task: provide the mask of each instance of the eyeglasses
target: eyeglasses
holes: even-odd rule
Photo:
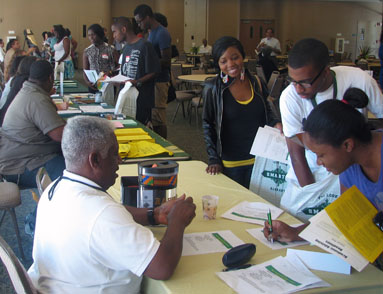
[[[324,66],[313,80],[310,82],[303,81],[303,82],[293,80],[289,75],[286,79],[286,80],[294,85],[294,86],[299,85],[304,88],[311,88],[312,86],[322,73],[327,66]]]

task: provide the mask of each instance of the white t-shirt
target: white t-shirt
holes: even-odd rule
[[[281,51],[280,43],[279,40],[273,37],[269,38],[263,38],[260,43],[260,44],[264,43],[268,46],[274,49]],[[270,55],[273,56],[277,56],[277,52],[276,54],[273,50]]]
[[[95,182],[64,170],[64,176],[84,183],[79,183],[64,179],[56,186],[54,194],[51,200],[47,199],[50,185],[43,194],[39,202],[37,214],[36,226],[33,249],[33,263],[28,272],[34,284],[41,293],[139,293],[142,275],[156,253],[160,244],[154,237],[150,230],[136,223],[131,215],[121,204],[117,203],[106,193],[86,185],[99,187]]]
[[[383,117],[383,95],[377,83],[372,77],[362,70],[358,68],[345,66],[338,66],[330,68],[336,73],[337,91],[337,99],[341,101],[346,90],[351,87],[359,88],[365,91],[370,100],[367,109],[379,118]],[[282,93],[280,99],[280,108],[283,126],[283,131],[286,137],[290,137],[303,132],[302,120],[307,117],[313,109],[312,102],[308,99],[301,98],[296,91],[294,85],[290,84]],[[334,87],[333,85],[324,92],[317,93],[315,98],[317,103],[318,104],[326,100],[333,99]],[[316,161],[316,155],[309,150],[306,150],[306,157],[311,170],[318,168]],[[289,173],[293,172],[293,169],[290,169]]]
[[[199,49],[198,53],[203,54],[211,54],[212,52],[212,47],[209,45],[206,46],[206,47],[203,45],[202,44],[199,48]]]
[[[64,44],[63,46],[63,44],[65,39],[68,39],[68,37],[64,37],[60,42],[55,44],[54,47],[54,55],[55,53],[54,57],[56,62],[62,58],[65,54]],[[67,57],[66,57],[64,61],[72,60],[71,59],[70,51]],[[69,41],[70,43],[70,40]]]

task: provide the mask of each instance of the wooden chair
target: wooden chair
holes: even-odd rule
[[[2,237],[0,237],[0,258],[4,265],[7,270],[8,274],[14,288],[16,294],[35,294],[39,293],[32,283],[32,282],[27,273],[24,267],[16,256],[13,251]]]
[[[18,226],[16,217],[15,208],[21,204],[21,200],[19,187],[15,183],[9,182],[0,182],[0,210],[3,210],[3,214],[0,221],[0,227],[2,224],[7,211],[11,216],[16,235],[19,249],[20,253],[22,259],[25,259],[24,251],[23,251],[20,234]]]

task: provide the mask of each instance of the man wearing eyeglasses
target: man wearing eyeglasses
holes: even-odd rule
[[[342,100],[344,92],[351,87],[356,87],[365,91],[370,100],[367,108],[377,117],[383,117],[383,100],[382,93],[374,79],[365,72],[358,68],[343,66],[329,67],[329,57],[327,45],[318,40],[309,38],[298,41],[289,53],[288,64],[288,80],[290,84],[283,92],[280,99],[280,107],[284,133],[291,158],[292,168],[287,175],[288,187],[293,183],[305,193],[304,188],[310,189],[311,185],[320,181],[323,175],[334,177],[331,173],[327,172],[324,167],[317,165],[315,154],[305,149],[301,143],[301,138],[303,122],[316,105],[328,99],[335,99]],[[291,195],[291,191],[286,191],[281,200],[281,205],[287,208],[296,202]],[[327,193],[324,191],[318,191],[318,197]],[[295,210],[290,212],[296,215]],[[367,110],[363,109],[365,113],[367,116]],[[334,194],[331,190],[328,194]]]

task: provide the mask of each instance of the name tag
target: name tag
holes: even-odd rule
[[[108,57],[109,59],[108,54],[102,54],[102,58],[104,59],[108,59]]]
[[[126,56],[126,62],[129,62],[130,58],[130,56]]]

